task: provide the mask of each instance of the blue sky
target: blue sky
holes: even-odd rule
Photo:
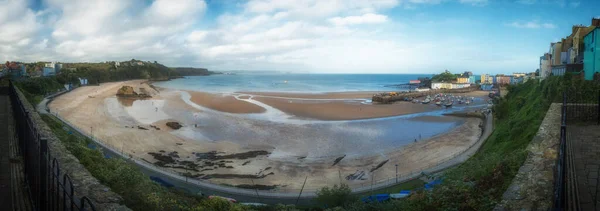
[[[86,61],[90,62],[137,59],[156,61],[172,66],[186,66],[205,67],[215,70],[273,70],[324,73],[435,73],[447,69],[453,71],[472,71],[476,73],[504,73],[534,71],[539,65],[539,58],[549,47],[549,43],[569,35],[573,24],[590,25],[592,17],[600,17],[600,1],[591,0],[246,0],[81,0],[0,0],[0,59],[24,61],[61,61],[65,62]]]

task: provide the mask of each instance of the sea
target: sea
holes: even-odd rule
[[[410,80],[416,80],[420,77],[431,77],[433,74],[295,74],[273,73],[238,73],[233,75],[222,74],[207,76],[186,76],[185,78],[155,83],[157,86],[174,89],[185,90],[194,90],[208,92],[230,93],[243,91],[246,92],[290,92],[313,93],[338,92],[359,91],[398,91],[404,89],[392,86],[394,85],[409,83]]]

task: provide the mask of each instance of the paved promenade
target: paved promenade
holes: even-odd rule
[[[8,93],[8,87],[4,87],[0,86],[0,210],[31,210],[32,208],[30,203],[24,178],[23,166],[18,151],[18,144],[14,131],[14,123]]]
[[[598,183],[599,183],[600,163],[600,126],[596,125],[592,125],[582,126],[574,125],[572,126],[568,126],[567,130],[569,135],[567,140],[572,141],[576,176],[579,193],[580,210],[600,210],[600,191]]]
[[[8,130],[9,124],[7,124],[10,113],[9,114],[8,98],[5,87],[0,87],[0,207],[6,210],[12,210],[12,204],[10,175],[9,150],[9,139]]]

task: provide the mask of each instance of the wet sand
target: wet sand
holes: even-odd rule
[[[230,95],[226,95],[214,94],[201,92],[187,91],[191,96],[191,101],[197,104],[207,108],[224,112],[233,113],[261,113],[265,111],[265,109],[261,107],[254,104],[239,100],[234,97]]]
[[[274,97],[291,98],[295,98],[318,99],[371,99],[373,95],[380,92],[339,92],[317,93],[298,93],[276,92],[237,92],[243,94],[247,94],[255,96]]]
[[[214,151],[226,155],[254,150],[264,150],[272,153],[278,147],[265,143],[249,143],[243,145],[233,140],[212,140],[193,134],[194,121],[182,117],[207,114],[207,112],[192,106],[182,100],[180,91],[163,89],[151,99],[146,101],[120,102],[115,98],[116,91],[123,85],[146,86],[138,81],[106,83],[99,86],[82,87],[56,98],[49,106],[52,113],[57,113],[64,119],[116,149],[120,149],[136,159],[152,162],[158,161],[149,153],[167,153],[178,152],[178,161],[189,161],[204,167],[193,174],[213,175],[210,182],[237,185],[250,183],[248,178],[219,178],[219,175],[266,175],[253,181],[258,185],[277,185],[279,189],[300,189],[305,176],[309,176],[305,190],[313,190],[320,187],[339,183],[340,174],[344,177],[357,171],[367,171],[384,160],[390,160],[377,171],[376,181],[394,175],[394,163],[403,166],[399,170],[403,174],[433,165],[467,148],[477,140],[482,132],[478,127],[482,120],[475,118],[469,118],[455,128],[445,133],[397,148],[382,148],[372,140],[365,140],[365,144],[373,142],[372,153],[365,156],[348,156],[334,166],[331,165],[339,155],[315,158],[305,158],[282,155],[263,155],[246,159],[224,159],[225,167],[220,168],[206,167],[207,163],[196,159],[198,153]],[[306,118],[340,119],[348,115],[354,118],[382,115],[396,115],[402,112],[419,112],[414,106],[427,107],[417,104],[406,103],[386,105],[364,105],[357,101],[348,102],[342,101],[317,101],[300,101],[285,105],[286,101],[279,98],[253,97],[283,111],[295,112]],[[443,122],[453,120],[458,117],[422,117],[419,121]],[[178,121],[184,126],[178,130],[173,130],[164,126],[167,121]],[[264,109],[256,105],[230,96],[225,102],[249,104]],[[226,117],[242,124],[251,124],[242,116]],[[212,101],[213,95],[201,95],[199,99]],[[348,181],[351,186],[361,185],[365,181]],[[250,125],[257,130],[270,125],[260,126]],[[257,109],[243,110],[245,112],[261,112]],[[186,172],[179,168],[172,168],[173,171]],[[364,115],[354,109],[365,110]],[[292,129],[305,126],[300,125],[287,128]],[[161,130],[153,129],[150,125],[157,126]],[[136,127],[141,126],[149,130],[141,130]],[[380,110],[375,106],[386,106]],[[400,111],[404,108],[411,108],[406,111]],[[311,109],[298,108],[307,106]],[[249,113],[253,115],[262,113]],[[144,123],[140,122],[142,116]],[[227,127],[222,128],[226,132]]]
[[[321,100],[317,101],[307,100],[301,100],[261,97],[253,98],[284,112],[299,117],[316,119],[321,120],[350,120],[376,118],[423,112],[435,109],[433,106],[424,106],[420,104],[415,104],[408,102],[398,102],[393,104],[379,105],[365,104],[355,101],[351,102],[337,101],[325,101]]]

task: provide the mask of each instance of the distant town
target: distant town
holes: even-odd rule
[[[70,64],[86,64],[84,63],[66,63],[66,67],[63,63],[53,62],[45,62],[25,63],[13,61],[7,61],[6,63],[0,66],[0,76],[6,75],[10,75],[13,79],[20,78],[31,77],[29,78],[44,77],[55,76],[60,74],[61,70],[65,70],[76,71],[78,68],[70,66],[76,66]],[[148,61],[146,62],[132,59],[131,61],[120,62],[118,61],[109,61],[96,64],[105,64],[112,67],[117,68],[122,65],[125,66],[142,66],[152,62]],[[94,64],[92,63],[86,63],[89,64]]]

